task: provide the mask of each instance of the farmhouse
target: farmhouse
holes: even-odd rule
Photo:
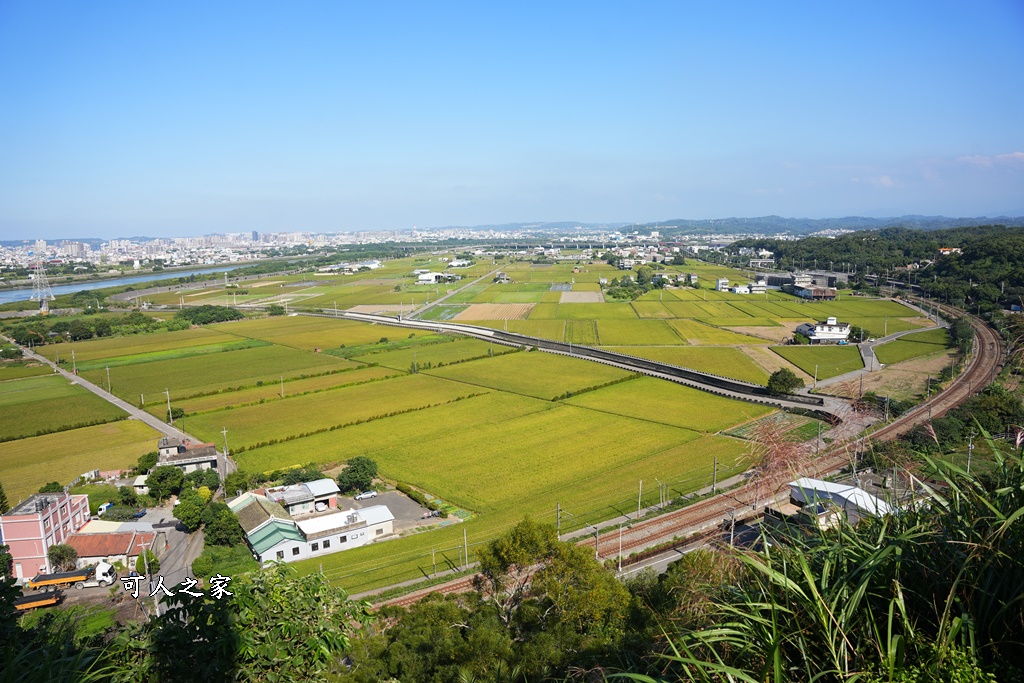
[[[750,287],[746,285],[736,285],[729,288],[729,292],[736,294],[750,294],[751,292]]]
[[[448,265],[448,267],[454,268],[463,267],[467,267],[472,265],[472,261],[463,259],[452,259]]]
[[[811,300],[822,300],[831,301],[836,299],[836,289],[829,287],[794,287],[792,293],[799,297]]]
[[[292,516],[324,511],[337,508],[337,498],[340,490],[335,481],[329,478],[325,478],[316,481],[266,489],[265,493],[266,497],[282,506],[288,514]]]
[[[138,475],[133,482],[133,489],[137,495],[145,495],[149,493],[149,489],[147,483],[148,475]]]
[[[178,467],[185,474],[196,470],[211,469],[218,470],[219,453],[213,444],[192,444],[174,437],[162,437],[158,443],[158,465],[172,465]]]
[[[718,278],[716,281],[716,290],[719,291],[724,292],[728,291],[729,287],[729,280],[726,278]]]
[[[48,573],[53,570],[46,554],[51,546],[65,543],[71,534],[77,531],[90,520],[90,513],[87,495],[74,495],[63,493],[35,493],[0,517],[0,537],[13,558],[14,578],[20,580],[30,578],[38,573]]]
[[[846,341],[850,333],[850,323],[844,322],[837,322],[836,317],[829,317],[825,322],[804,323],[798,326],[795,331],[803,335],[809,339],[811,343],[821,343]]]
[[[237,516],[252,550],[259,562],[292,561],[354,548],[393,534],[394,516],[386,506],[380,505],[314,516],[298,521],[292,520],[281,505],[266,497],[255,493],[244,493],[227,504]]]
[[[765,294],[767,289],[767,282],[763,279],[759,279],[749,284],[749,293],[754,294]]]
[[[156,533],[126,532],[85,534],[77,533],[70,536],[65,543],[75,548],[78,555],[78,568],[84,567],[104,561],[113,564],[120,561],[129,567],[144,549],[153,549]]]

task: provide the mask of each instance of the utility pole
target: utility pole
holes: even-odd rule
[[[436,549],[432,548],[432,556],[433,572],[433,576],[437,577],[436,576],[437,571],[436,568],[436,559],[435,550]]]
[[[468,561],[468,547],[467,532],[464,526],[464,536],[465,558],[465,562],[464,569],[468,569],[469,562]]]
[[[969,436],[969,443],[967,463],[966,471],[968,475],[970,474],[971,462],[974,446],[973,444],[974,432],[972,431]]]
[[[560,542],[560,527],[561,511],[560,502],[556,502],[556,537]]]
[[[167,398],[167,405],[169,424],[173,425],[173,415],[171,411],[171,404],[170,400],[169,389],[165,389],[165,393]]]
[[[284,391],[283,376],[280,377],[280,381],[281,397],[284,398],[285,396]]]
[[[639,520],[641,515],[641,511],[642,489],[642,478],[639,482],[638,505],[637,519]]]
[[[109,366],[106,367],[107,385],[107,390],[109,394],[111,391],[111,386],[110,377]]]
[[[228,456],[228,448],[227,435],[228,431],[225,426],[221,432],[223,436],[224,440],[224,453],[226,459]]]
[[[815,367],[814,380],[814,384],[813,388],[816,390],[817,379],[818,369],[818,364],[816,364]]]
[[[622,569],[622,522],[620,522],[619,527],[619,538],[618,561],[618,572],[621,573]]]
[[[73,349],[72,350],[71,354],[72,352],[73,370],[73,374],[77,375],[77,367],[75,357],[75,353]]]
[[[712,494],[715,494],[717,489],[717,456],[714,457],[713,471],[713,475]]]

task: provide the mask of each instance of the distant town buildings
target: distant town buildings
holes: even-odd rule
[[[850,333],[851,325],[847,322],[838,322],[836,317],[829,317],[823,322],[804,323],[796,327],[796,332],[808,338],[812,344],[817,343],[834,343],[847,340]]]

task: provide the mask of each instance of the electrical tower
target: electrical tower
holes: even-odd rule
[[[45,271],[44,263],[41,259],[34,266],[33,292],[30,301],[40,301],[40,306],[39,311],[40,315],[47,315],[49,312],[49,302],[55,299],[50,287]]]

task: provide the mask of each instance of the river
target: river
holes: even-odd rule
[[[90,290],[127,285],[144,282],[175,279],[188,276],[219,272],[231,271],[244,266],[240,265],[218,267],[146,274],[120,278],[78,282],[70,284],[56,285],[51,282],[51,290],[54,296],[73,293],[84,290]],[[32,296],[33,288],[24,288],[0,290],[0,303],[5,303],[26,300]]]

